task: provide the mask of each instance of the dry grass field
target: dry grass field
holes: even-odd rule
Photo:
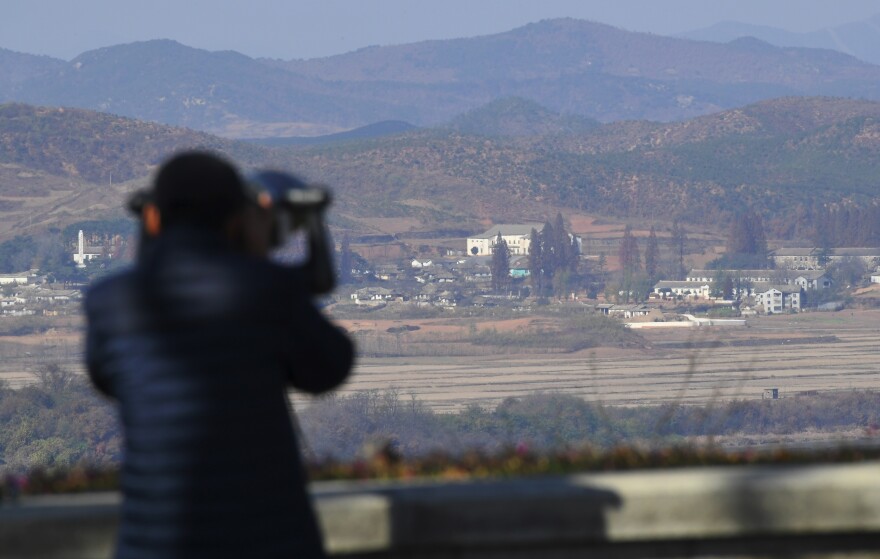
[[[413,395],[438,412],[452,412],[470,404],[491,406],[506,398],[541,392],[560,392],[611,405],[641,406],[672,402],[700,404],[737,399],[760,399],[765,388],[778,388],[782,398],[803,392],[860,389],[880,389],[880,311],[845,311],[834,313],[808,313],[750,319],[746,328],[705,328],[640,331],[648,346],[636,349],[600,348],[573,353],[531,353],[471,351],[471,355],[361,358],[350,381],[342,388],[342,392],[397,389],[402,397]],[[83,372],[81,329],[56,331],[41,335],[0,337],[0,378],[18,387],[33,379],[32,373],[45,363],[58,362],[75,372]],[[470,323],[446,319],[393,321],[366,320],[341,321],[348,330],[379,333],[401,324],[419,325],[421,329],[399,342],[405,346],[409,341],[447,335],[457,339],[466,334]],[[524,318],[496,322],[480,321],[476,325],[480,330],[491,325],[500,330],[515,329],[538,319]],[[310,398],[295,394],[297,405],[308,405]]]
[[[649,347],[635,350],[600,348],[569,354],[522,354],[440,357],[362,358],[343,392],[397,389],[402,396],[414,395],[436,411],[453,411],[470,404],[493,405],[506,398],[541,392],[556,392],[579,395],[589,400],[612,405],[652,405],[670,402],[700,404],[737,399],[760,399],[765,388],[778,388],[781,398],[803,392],[860,389],[880,389],[880,311],[845,311],[836,313],[809,313],[753,318],[745,328],[709,328],[644,331]],[[299,405],[307,405],[308,397],[296,396]],[[376,323],[376,329],[388,326]]]

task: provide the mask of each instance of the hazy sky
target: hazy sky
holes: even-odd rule
[[[670,34],[704,27],[726,19],[777,27],[795,31],[807,31],[864,19],[880,12],[880,0],[347,0],[2,0],[0,19],[0,48],[70,59],[86,50],[139,40],[169,37],[190,46],[212,50],[235,50],[253,57],[308,58],[337,54],[370,45],[400,44],[422,40],[472,36],[504,31],[542,19],[567,16],[608,23],[625,29]]]

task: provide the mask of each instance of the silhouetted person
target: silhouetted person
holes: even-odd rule
[[[255,204],[234,167],[212,155],[186,152],[163,165],[142,209],[143,233],[150,238],[133,268],[92,286],[85,301],[88,320],[87,353],[88,371],[97,388],[118,401],[125,435],[125,453],[122,474],[123,506],[117,544],[117,558],[322,557],[321,540],[305,488],[304,475],[291,421],[287,392],[290,386],[316,394],[334,388],[346,378],[353,363],[353,347],[348,338],[321,315],[311,301],[302,269],[281,266],[267,260],[270,214]]]

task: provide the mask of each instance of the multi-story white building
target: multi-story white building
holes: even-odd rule
[[[524,256],[530,254],[531,234],[532,228],[539,233],[543,232],[544,225],[539,223],[530,224],[498,224],[481,234],[467,238],[467,256],[488,256],[492,254],[492,250],[499,234],[507,244],[512,256]],[[577,244],[579,251],[582,247],[582,238],[569,233],[569,238]]]
[[[726,269],[722,270],[700,269],[692,269],[688,275],[685,282],[704,284],[705,283],[712,284],[717,277],[730,278],[734,283],[734,290],[740,289],[743,293],[734,293],[740,296],[749,296],[756,290],[769,284],[795,286],[808,290],[828,289],[832,283],[830,279],[823,270],[802,270],[782,269],[744,270]]]
[[[801,307],[801,293],[800,288],[791,286],[773,286],[755,294],[755,305],[763,309],[768,314],[779,313],[789,311],[800,311]]]
[[[467,255],[472,256],[486,256],[492,254],[492,249],[499,234],[507,244],[511,255],[528,255],[531,241],[530,235],[533,228],[540,233],[543,229],[543,224],[535,223],[533,224],[498,224],[481,234],[467,238]]]

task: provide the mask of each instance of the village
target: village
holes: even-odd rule
[[[544,300],[534,293],[529,260],[531,237],[543,227],[539,224],[498,224],[482,233],[466,238],[465,250],[451,251],[445,256],[432,258],[414,257],[351,270],[351,281],[342,287],[343,297],[347,295],[351,303],[366,307],[405,306],[445,308],[506,306],[525,311],[532,305],[566,301],[591,306],[602,314],[628,320],[661,322],[695,313],[741,317],[800,312],[806,310],[841,310],[846,303],[846,293],[860,287],[880,284],[880,249],[870,248],[779,248],[768,252],[768,269],[713,269],[691,268],[680,280],[662,279],[649,284],[644,293],[614,290],[615,283],[612,271],[604,270],[607,254],[578,254],[578,269],[582,280],[564,294]],[[493,289],[492,272],[494,251],[499,239],[504,242],[509,253],[509,277],[504,290]],[[842,267],[859,277],[848,277],[846,285],[836,283],[831,270]],[[585,244],[583,238],[572,235],[572,241],[580,250]]]
[[[356,306],[362,313],[382,308],[451,310],[502,307],[526,313],[532,305],[561,303],[585,305],[602,314],[632,322],[700,322],[686,317],[697,315],[737,318],[812,310],[841,310],[847,302],[844,292],[871,285],[880,286],[880,248],[778,248],[768,253],[769,269],[719,269],[691,268],[682,279],[661,279],[647,284],[641,292],[616,290],[615,270],[606,270],[605,260],[614,260],[615,245],[606,242],[600,253],[584,255],[585,239],[568,233],[576,256],[577,281],[572,281],[565,293],[549,297],[536,291],[531,277],[530,254],[533,234],[542,232],[544,225],[537,223],[497,224],[485,231],[465,238],[460,249],[446,249],[442,256],[418,256],[380,259],[374,264],[356,255],[339,261],[350,263],[350,269],[340,271],[341,285],[328,304]],[[60,316],[79,313],[80,302],[86,282],[59,282],[37,270],[0,274],[0,316]],[[83,231],[79,231],[69,263],[79,269],[100,270],[110,254],[106,247],[90,246]],[[505,266],[508,275],[502,289],[493,280],[493,257],[500,238],[510,254]],[[829,270],[842,264],[858,272],[859,278],[850,277],[848,285],[839,285]]]

